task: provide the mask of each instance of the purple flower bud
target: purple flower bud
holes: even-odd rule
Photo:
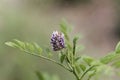
[[[51,38],[51,44],[54,51],[58,51],[64,48],[65,48],[65,44],[64,41],[65,43],[64,38],[64,34],[57,31],[53,31]]]

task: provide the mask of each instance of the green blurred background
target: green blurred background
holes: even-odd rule
[[[74,79],[73,75],[59,66],[55,64],[45,60],[40,59],[36,57],[30,55],[24,54],[18,50],[8,47],[4,44],[6,41],[10,41],[13,39],[18,39],[24,41],[31,42],[35,42],[39,44],[41,47],[50,46],[50,38],[52,31],[57,30],[59,30],[59,23],[61,22],[62,18],[66,19],[70,25],[74,26],[74,33],[81,33],[84,37],[80,40],[80,44],[86,45],[85,46],[85,50],[78,54],[80,54],[89,55],[98,58],[113,50],[117,42],[119,41],[120,37],[120,7],[119,5],[120,1],[118,0],[0,0],[0,80],[38,80],[37,77],[34,72],[38,70],[42,72],[48,72],[48,74],[55,74],[59,76],[61,80],[72,80]],[[106,80],[111,80],[109,79],[103,79]]]

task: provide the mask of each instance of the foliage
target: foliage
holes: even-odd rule
[[[38,78],[38,80],[59,80],[58,76],[54,75],[50,75],[46,73],[43,73],[36,71],[36,74]]]
[[[96,77],[98,77],[104,73],[104,74],[109,75],[111,74],[111,70],[113,70],[115,73],[115,69],[119,69],[120,67],[120,41],[117,45],[114,51],[99,59],[95,59],[95,58],[89,56],[81,55],[79,56],[75,54],[79,53],[77,52],[83,49],[80,48],[84,47],[82,45],[78,45],[77,43],[79,39],[79,36],[77,35],[76,34],[72,40],[70,35],[69,37],[69,33],[71,32],[69,28],[68,29],[69,25],[64,21],[60,24],[60,29],[63,34],[64,34],[65,40],[65,48],[61,50],[55,52],[58,53],[59,51],[58,58],[59,56],[59,61],[52,59],[52,55],[53,57],[54,55],[51,50],[47,48],[48,49],[43,49],[36,43],[31,43],[25,42],[15,39],[14,40],[10,42],[6,42],[5,44],[12,47],[17,48],[29,54],[42,58],[57,64],[59,65],[73,74],[76,78],[76,80],[97,80]],[[43,75],[39,72],[36,72],[37,76],[38,76],[39,80],[46,80]],[[44,54],[44,50],[49,54],[45,55]],[[52,79],[51,77],[51,80],[58,80],[56,79]]]

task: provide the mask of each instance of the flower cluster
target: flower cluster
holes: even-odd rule
[[[53,31],[51,38],[51,44],[54,51],[58,51],[64,48],[65,48],[65,47],[64,34],[57,31]]]

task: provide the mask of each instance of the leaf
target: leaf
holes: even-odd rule
[[[23,50],[27,47],[25,47],[25,43],[19,40],[15,39],[14,40],[14,44],[15,42],[17,46],[18,45],[21,50]]]
[[[76,44],[76,43],[79,38],[78,36],[75,36],[73,40],[73,43]]]
[[[22,43],[18,43],[14,41],[15,42],[7,42],[5,43],[6,45],[11,47],[18,48],[21,50],[23,50],[25,47],[26,46]]]
[[[120,60],[118,60],[111,65],[114,66],[116,68],[120,68]]]
[[[37,43],[33,43],[34,46],[37,51],[37,52],[41,54],[42,53],[42,49]]]
[[[63,19],[60,25],[60,28],[62,32],[67,32],[67,22],[64,20]]]
[[[50,51],[50,49],[48,48],[46,48],[46,52],[49,53]]]
[[[93,71],[89,71],[89,75],[88,80],[89,80],[96,74],[97,70],[95,68]]]
[[[62,33],[63,32],[66,40],[69,41],[68,31],[67,27],[68,28],[67,22],[64,20],[63,20],[60,25],[60,29]]]
[[[116,59],[116,58],[120,56],[119,54],[116,54],[113,52],[104,57],[100,59],[100,63],[101,62],[105,64],[107,64],[111,62]]]
[[[69,41],[66,42],[67,46],[67,49],[70,51],[72,51],[72,47]]]
[[[47,55],[49,58],[53,56],[53,55],[48,47],[47,49],[46,47],[46,51]]]
[[[34,53],[35,52],[35,48],[33,44],[29,43],[26,42],[25,45],[25,49],[27,49],[29,51]]]
[[[35,43],[31,43],[25,42],[15,39],[11,42],[6,42],[5,44],[11,47],[14,47],[19,49],[25,52],[27,52],[31,54],[40,53],[42,53],[42,48],[41,48]]]
[[[76,48],[76,53],[81,51],[85,49],[86,48],[82,45],[77,45]]]
[[[62,64],[65,59],[65,55],[62,55],[61,58],[61,62]]]
[[[119,41],[115,49],[115,51],[118,55],[120,52],[120,43]]]
[[[66,55],[63,54],[59,54],[61,64],[62,63],[63,63],[65,59]]]
[[[19,46],[12,42],[6,42],[5,44],[8,46],[16,48],[20,47]]]
[[[41,73],[37,71],[36,70],[36,74],[39,80],[45,80],[42,74],[43,73]]]
[[[75,55],[76,51],[76,45],[77,41],[79,38],[78,37],[74,37],[73,42],[73,55]]]
[[[80,70],[80,66],[79,65],[75,65],[75,68],[78,73],[78,75],[81,71]]]
[[[77,57],[75,60],[76,63],[80,58],[81,60],[81,57]]]
[[[85,71],[86,70],[86,66],[82,64],[79,65],[82,71]]]
[[[93,58],[86,56],[84,56],[83,59],[90,67],[91,63],[95,60]]]

